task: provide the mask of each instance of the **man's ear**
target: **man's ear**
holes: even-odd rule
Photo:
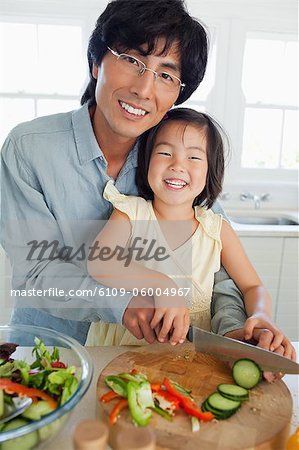
[[[96,66],[93,62],[92,71],[92,75],[96,80],[98,76],[98,70],[99,68],[97,64]]]

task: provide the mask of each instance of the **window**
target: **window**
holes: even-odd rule
[[[0,22],[0,59],[2,63],[2,69],[0,73],[0,138],[1,144],[10,129],[18,123],[32,119],[37,116],[66,111],[77,108],[79,104],[79,96],[85,77],[85,59],[83,61],[81,27],[77,25],[62,25],[55,23],[24,23],[18,21],[14,22]]]
[[[293,36],[280,34],[254,33],[247,33],[243,63],[242,87],[245,98],[244,125],[241,164],[243,168],[294,169],[298,166],[299,159],[296,124],[298,119],[298,114],[296,89],[298,80],[297,65],[298,44]]]
[[[197,89],[187,101],[184,106],[192,108],[202,112],[211,109],[209,103],[209,96],[213,88],[215,83],[216,65],[216,55],[217,51],[216,36],[216,30],[214,27],[210,27],[209,30],[210,36],[209,53],[208,58],[208,62],[205,75],[200,85]]]

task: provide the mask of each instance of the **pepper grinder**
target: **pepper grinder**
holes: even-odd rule
[[[77,426],[74,432],[73,436],[74,450],[107,450],[108,433],[109,434],[108,426],[104,422],[96,420],[86,420],[80,422]]]

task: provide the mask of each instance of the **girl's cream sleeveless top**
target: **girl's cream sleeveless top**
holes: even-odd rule
[[[214,275],[220,268],[220,262],[221,244],[220,235],[222,220],[222,216],[198,206],[195,207],[195,217],[199,223],[197,229],[190,238],[173,251],[169,245],[169,235],[166,230],[167,226],[162,230],[154,212],[151,201],[147,201],[140,197],[128,196],[119,193],[112,181],[108,181],[104,191],[104,198],[112,203],[115,208],[128,215],[131,222],[131,234],[128,246],[137,238],[147,239],[148,245],[152,244],[152,251],[148,254],[153,255],[156,248],[160,247],[164,249],[167,258],[162,261],[157,258],[152,258],[142,262],[147,268],[164,273],[172,278],[184,294],[190,308],[191,324],[192,324],[210,331],[210,306],[214,281]],[[146,344],[146,340],[138,340],[120,324],[106,323],[100,321],[91,324],[86,345],[139,345]],[[170,234],[181,233],[177,222],[174,230],[173,225]],[[189,225],[183,221],[185,228]]]

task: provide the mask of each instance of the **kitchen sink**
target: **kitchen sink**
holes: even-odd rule
[[[253,216],[233,216],[229,218],[231,221],[239,224],[256,225],[277,225],[275,226],[282,225],[299,225],[298,221],[294,219],[285,217],[275,217]]]

